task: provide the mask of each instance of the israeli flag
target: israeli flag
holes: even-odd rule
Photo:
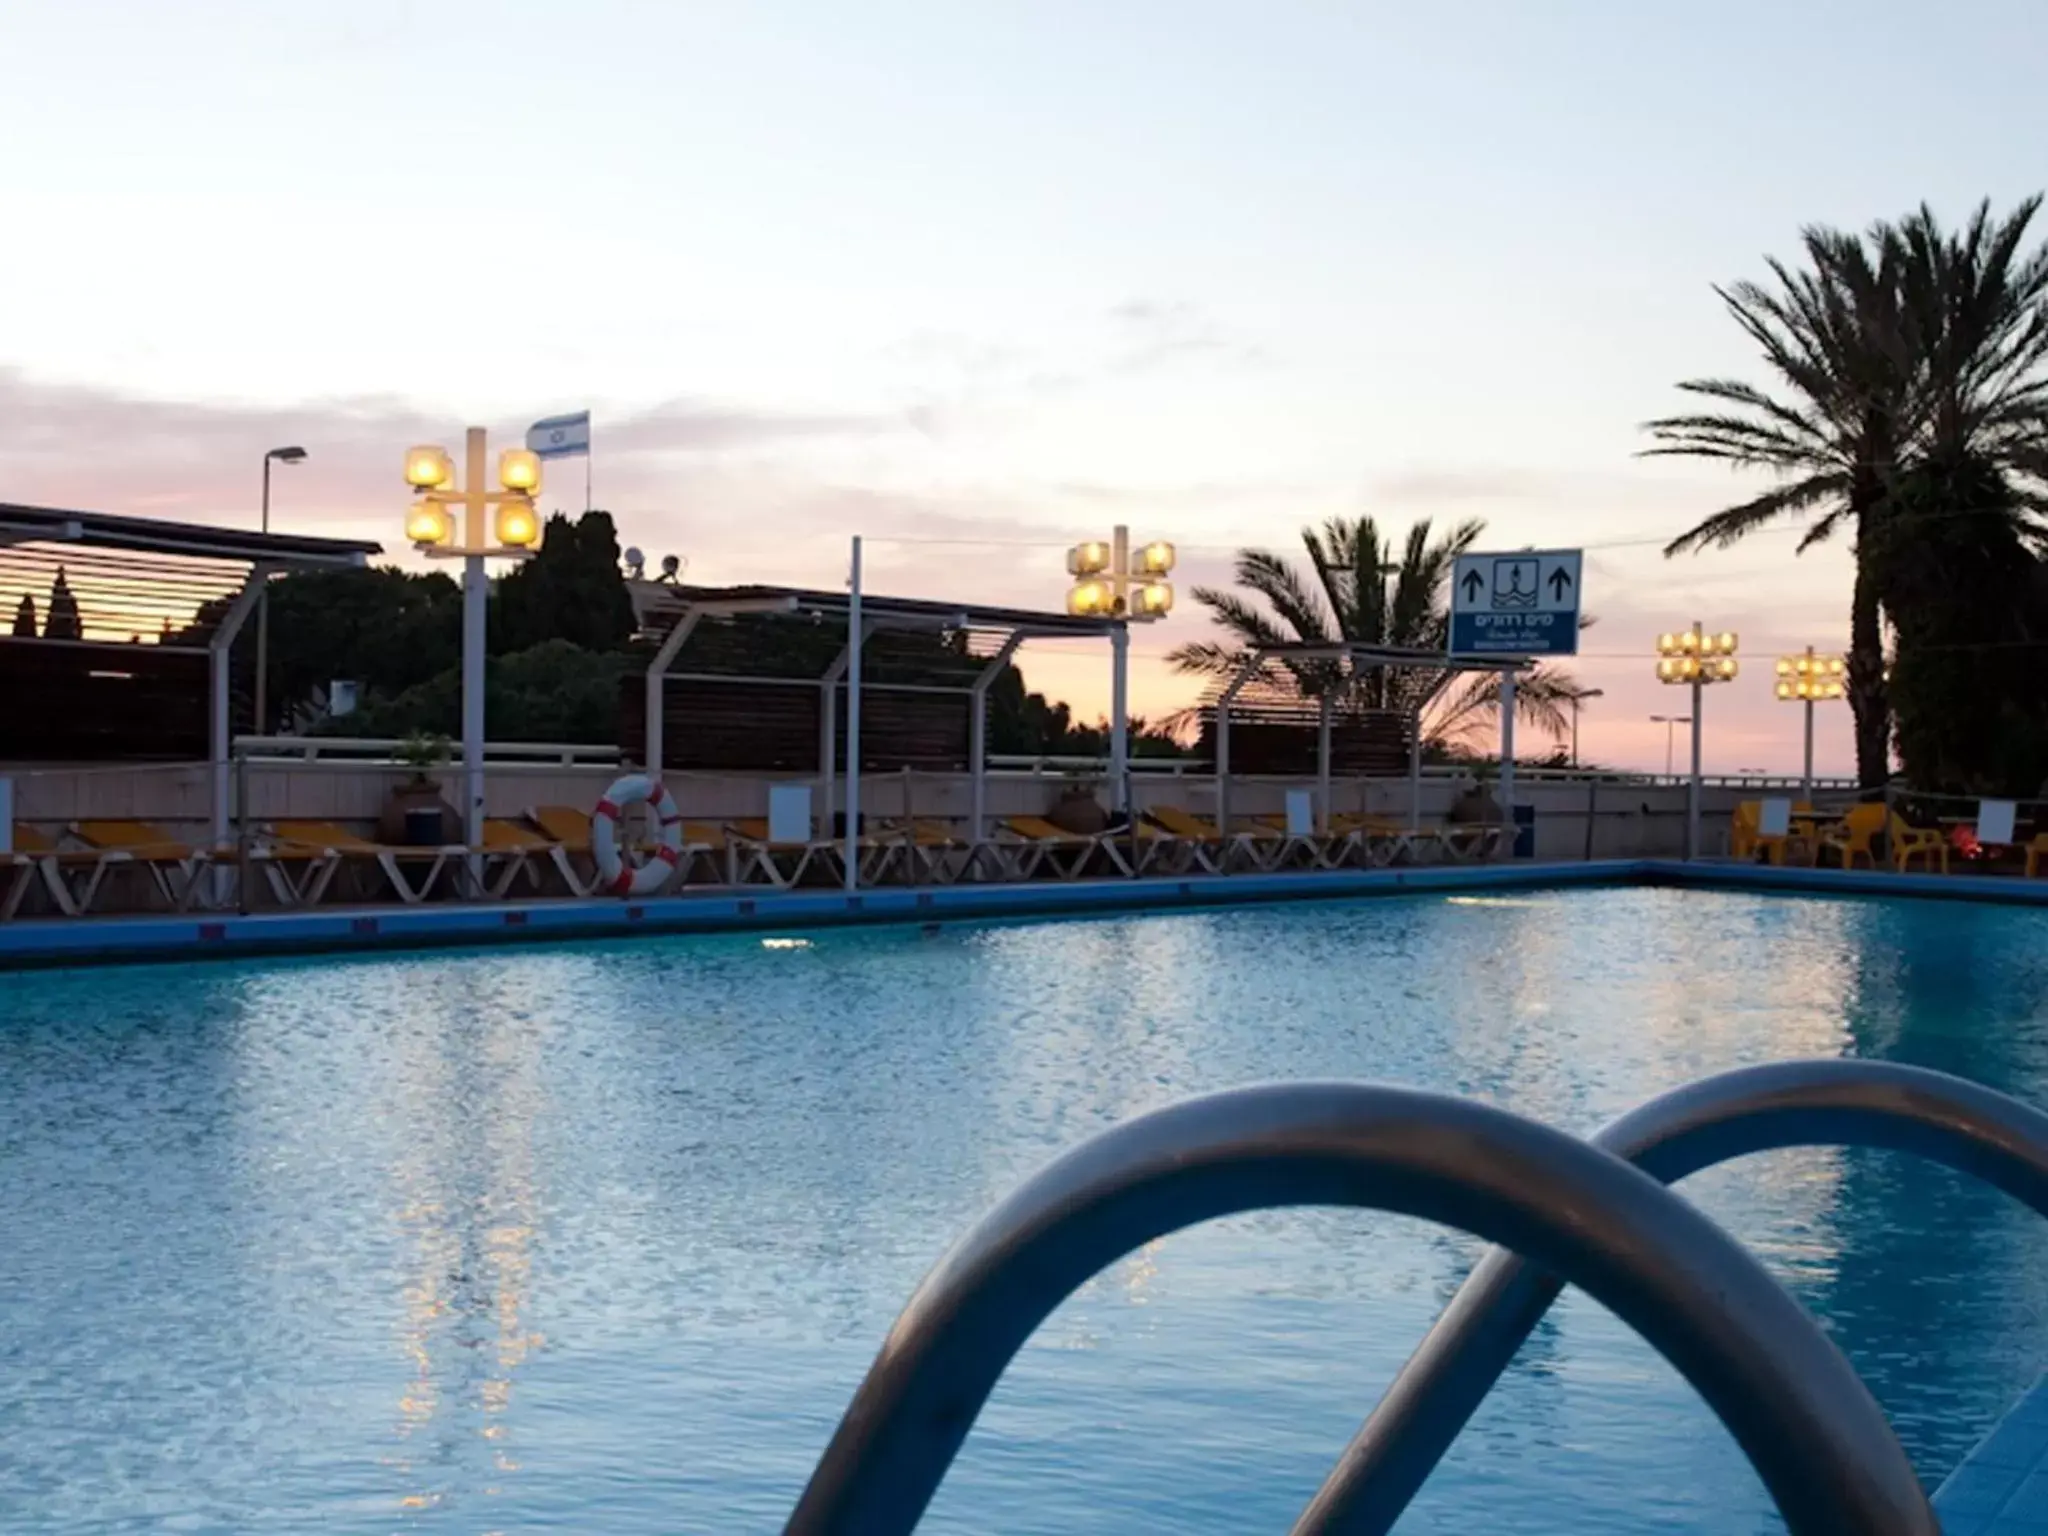
[[[544,459],[585,455],[590,452],[591,436],[591,418],[589,410],[577,413],[546,418],[532,424],[526,435],[526,447]]]

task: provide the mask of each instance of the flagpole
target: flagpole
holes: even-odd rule
[[[592,509],[593,504],[592,493],[592,461],[594,457],[594,452],[586,446],[586,490],[585,511],[587,515]]]

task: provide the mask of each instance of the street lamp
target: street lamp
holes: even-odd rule
[[[267,710],[268,587],[267,580],[259,595],[257,622],[257,651],[254,694],[253,733],[259,737],[265,733]],[[262,463],[261,532],[269,533],[271,476],[271,463],[296,464],[303,462],[307,456],[305,448],[296,445],[274,448],[266,452]]]
[[[1702,709],[1703,688],[1709,684],[1733,681],[1740,669],[1736,657],[1738,638],[1732,631],[1708,632],[1696,620],[1689,631],[1660,634],[1657,643],[1656,675],[1664,684],[1691,688],[1692,764],[1687,803],[1686,859],[1698,857],[1701,789]],[[1670,736],[1667,732],[1667,763]]]
[[[1177,561],[1173,544],[1152,540],[1133,552],[1127,526],[1116,525],[1110,542],[1088,541],[1069,548],[1066,568],[1074,580],[1067,594],[1067,610],[1075,616],[1126,619],[1112,629],[1113,667],[1112,682],[1110,774],[1115,811],[1128,811],[1130,804],[1128,776],[1128,621],[1147,622],[1166,618],[1174,603],[1174,589],[1168,578]]]
[[[1693,718],[1689,715],[1682,716],[1650,715],[1650,723],[1663,723],[1667,725],[1667,750],[1665,778],[1673,776],[1673,746],[1676,724],[1690,724]]]
[[[484,815],[483,763],[485,622],[487,607],[486,558],[524,559],[532,554],[541,532],[532,499],[542,484],[539,457],[525,448],[503,450],[498,459],[499,491],[486,490],[487,438],[484,428],[470,427],[466,434],[466,463],[461,487],[457,487],[454,462],[444,450],[430,445],[408,449],[403,467],[407,484],[418,494],[405,519],[406,538],[430,558],[460,558],[464,560],[462,676],[461,680],[464,780],[464,823],[472,883],[479,884]],[[454,514],[457,507],[463,515],[459,539]]]
[[[1817,702],[1839,700],[1845,696],[1845,660],[1838,655],[1818,655],[1810,645],[1801,655],[1779,657],[1776,666],[1777,678],[1775,694],[1780,701],[1802,703],[1804,707],[1804,750],[1803,797],[1810,805],[1812,793],[1814,743],[1814,706]]]
[[[1132,553],[1127,526],[1117,525],[1111,542],[1088,541],[1068,549],[1067,569],[1076,579],[1068,594],[1068,611],[1078,616],[1100,616],[1151,619],[1164,617],[1173,608],[1174,588],[1166,579],[1176,564],[1176,550],[1171,543],[1153,540]]]
[[[1579,766],[1578,731],[1579,715],[1582,703],[1587,700],[1604,697],[1604,689],[1593,688],[1576,690],[1570,695],[1571,709],[1571,725],[1570,766],[1575,769]]]

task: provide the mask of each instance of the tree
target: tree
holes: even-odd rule
[[[1912,559],[1885,562],[1886,605],[1894,626],[1894,657],[1890,685],[1898,757],[1911,785],[1973,795],[2033,797],[2048,779],[2048,677],[2040,667],[2041,645],[2048,640],[2048,566],[2035,556],[2008,521],[1991,517],[1953,515],[1944,508],[2000,505],[2007,491],[1993,480],[1937,480],[1931,467],[1916,471],[1896,492],[1886,531],[1911,544]]]
[[[497,741],[609,743],[619,740],[620,681],[633,664],[624,654],[590,651],[556,638],[521,652],[488,659],[485,671],[485,708],[490,737]],[[369,698],[353,715],[330,724],[332,729],[353,736],[399,738],[418,732],[457,737],[460,733],[461,670],[459,663],[400,692]]]
[[[11,634],[16,638],[36,638],[38,634],[36,610],[32,595],[23,594],[17,607]]]
[[[79,640],[83,638],[81,616],[78,604],[69,586],[65,569],[60,565],[54,579],[48,602],[43,638],[61,640]]]
[[[564,640],[590,651],[613,651],[628,642],[636,624],[620,566],[620,547],[610,513],[590,511],[575,519],[559,513],[549,516],[539,551],[498,582],[493,605],[490,648],[498,655],[524,651],[550,640]]]
[[[2023,545],[2040,537],[2028,514],[2040,505],[2027,486],[2042,474],[2044,294],[2048,294],[2048,257],[2019,255],[2038,197],[1996,223],[1982,203],[1960,235],[1946,235],[1925,206],[1898,225],[1879,223],[1861,238],[1813,227],[1802,234],[1810,269],[1796,272],[1769,260],[1776,291],[1745,282],[1716,292],[1758,347],[1781,389],[1776,396],[1738,380],[1692,380],[1678,386],[1726,409],[1650,421],[1654,453],[1704,457],[1775,473],[1781,483],[1758,497],[1716,513],[1667,546],[1666,554],[1730,544],[1787,514],[1810,514],[1801,552],[1848,525],[1856,541],[1847,691],[1856,719],[1859,780],[1876,788],[1889,776],[1892,721],[1883,644],[1884,619],[1900,622],[1928,536],[1940,518],[1985,516],[2006,520]],[[1995,505],[1934,503],[1963,487],[1999,498]]]
[[[1945,235],[1924,206],[1900,225],[1906,316],[1925,369],[1922,443],[1895,485],[1874,557],[1894,638],[1892,682],[1898,751],[1911,783],[1979,794],[2035,795],[2048,775],[2048,689],[2041,680],[2039,645],[2048,635],[2048,577],[2042,564],[2043,444],[2048,437],[2048,251],[2021,256],[2025,232],[2038,198],[1995,223],[1984,204],[1955,235]]]
[[[357,682],[365,698],[396,695],[460,663],[462,597],[458,585],[439,571],[415,575],[388,566],[365,569],[296,572],[275,580],[270,588],[269,718],[287,722],[308,701],[338,678]],[[205,643],[233,600],[223,598],[204,604],[188,626],[164,637],[170,642]],[[235,641],[233,660],[237,677],[253,677],[256,625],[247,624]]]
[[[1412,524],[1401,542],[1382,535],[1373,517],[1331,520],[1301,533],[1310,563],[1306,578],[1277,553],[1254,548],[1238,552],[1237,583],[1265,605],[1228,591],[1197,586],[1193,594],[1235,642],[1196,641],[1179,646],[1167,659],[1181,672],[1221,677],[1237,673],[1255,648],[1299,642],[1315,644],[1351,643],[1441,653],[1447,646],[1449,581],[1456,561],[1484,531],[1477,519],[1460,523],[1436,538],[1428,518]],[[1466,740],[1488,729],[1499,706],[1500,684],[1496,673],[1459,674],[1444,666],[1354,669],[1336,660],[1285,658],[1278,664],[1305,696],[1330,694],[1349,709],[1422,709],[1426,742],[1437,749]],[[1568,728],[1567,707],[1577,685],[1566,671],[1540,664],[1516,680],[1517,716],[1555,736]]]
[[[1737,379],[1697,379],[1680,382],[1679,389],[1714,402],[1724,409],[1660,418],[1645,424],[1656,444],[1647,454],[1703,457],[1775,473],[1781,482],[1771,490],[1710,516],[1665,547],[1667,557],[1712,546],[1727,547],[1786,514],[1814,513],[1798,551],[1826,541],[1846,522],[1853,531],[1858,555],[1852,601],[1847,694],[1855,716],[1859,781],[1880,786],[1888,776],[1889,716],[1886,700],[1880,591],[1874,566],[1860,557],[1870,547],[1902,444],[1911,436],[1912,368],[1903,352],[1898,243],[1880,229],[1871,236],[1877,258],[1855,237],[1813,226],[1801,233],[1811,270],[1794,272],[1773,257],[1766,260],[1777,290],[1746,281],[1715,290],[1733,319],[1757,344],[1782,390],[1781,398]]]

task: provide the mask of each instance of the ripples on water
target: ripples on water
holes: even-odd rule
[[[734,1532],[775,1529],[902,1300],[942,1249],[988,1205],[1061,1148],[1120,1119],[1191,1093],[1268,1078],[1373,1077],[1471,1094],[1579,1132],[1678,1082],[1734,1064],[1815,1053],[1888,1057],[1957,1071],[2040,1102],[2048,1069],[2048,914],[1964,906],[1617,890],[1488,902],[1409,899],[961,929],[822,933],[801,944],[740,937],[372,959],[0,977],[0,1527],[9,1531]],[[1151,1245],[1099,1277],[1053,1318],[1007,1376],[927,1519],[934,1532],[1282,1531],[1475,1256],[1471,1240],[1403,1219],[1315,1210],[1234,1218]],[[1831,1322],[1930,1478],[1944,1471],[2048,1358],[2048,1236],[2001,1198],[1917,1162],[1815,1151],[1757,1159],[1686,1186]],[[1566,1298],[1400,1527],[1407,1533],[1771,1530],[1762,1491],[1727,1437],[1661,1362],[1583,1298]]]

